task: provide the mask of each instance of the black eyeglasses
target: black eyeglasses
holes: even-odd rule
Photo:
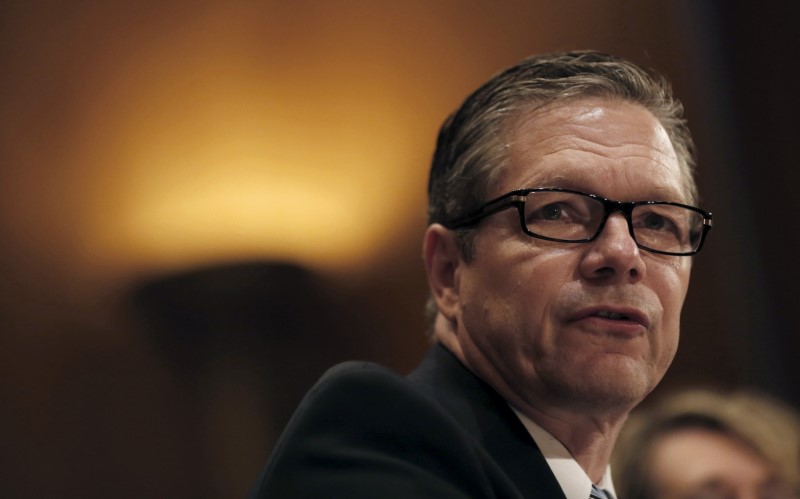
[[[694,255],[701,250],[706,236],[712,226],[712,214],[699,208],[674,202],[660,201],[647,201],[627,202],[611,200],[595,195],[567,189],[554,188],[517,189],[488,202],[473,212],[446,225],[451,229],[463,229],[473,227],[484,218],[500,211],[513,207],[517,209],[523,231],[529,236],[552,241],[576,243],[590,242],[600,234],[610,213],[619,212],[626,218],[631,236],[639,248],[659,254],[683,256]]]

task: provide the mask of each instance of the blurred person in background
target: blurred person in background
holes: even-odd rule
[[[430,288],[431,348],[419,367],[406,377],[369,362],[351,362],[332,368],[307,394],[278,442],[252,497],[262,498],[603,498],[615,496],[609,465],[612,449],[627,414],[661,381],[677,350],[681,310],[688,287],[693,259],[711,226],[711,214],[697,207],[692,138],[665,78],[618,57],[591,51],[536,55],[498,74],[471,94],[440,130],[429,178],[429,225],[423,239],[423,257]]]
[[[743,390],[726,393],[718,390],[696,389],[673,394],[648,409],[634,411],[622,431],[612,459],[615,484],[620,497],[626,499],[787,499],[800,497],[800,417],[794,408],[771,396],[754,390]]]

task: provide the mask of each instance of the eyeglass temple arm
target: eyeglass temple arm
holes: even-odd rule
[[[513,206],[517,206],[525,201],[525,196],[511,192],[509,195],[503,196],[487,203],[463,217],[457,219],[449,225],[449,229],[458,229],[472,226],[484,218],[498,212]]]

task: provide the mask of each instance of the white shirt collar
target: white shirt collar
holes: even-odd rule
[[[514,411],[525,427],[543,454],[548,464],[556,478],[567,499],[588,499],[591,491],[592,481],[562,443],[526,416],[512,407]],[[596,485],[617,497],[611,478],[610,466],[607,466],[601,481]]]

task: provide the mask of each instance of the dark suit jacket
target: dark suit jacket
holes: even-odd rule
[[[525,428],[504,400],[486,384],[468,370],[445,348],[437,344],[430,351],[421,365],[405,378],[372,363],[352,362],[339,365],[328,371],[304,398],[279,441],[252,497],[257,498],[537,498],[556,499],[565,497],[544,458]]]

